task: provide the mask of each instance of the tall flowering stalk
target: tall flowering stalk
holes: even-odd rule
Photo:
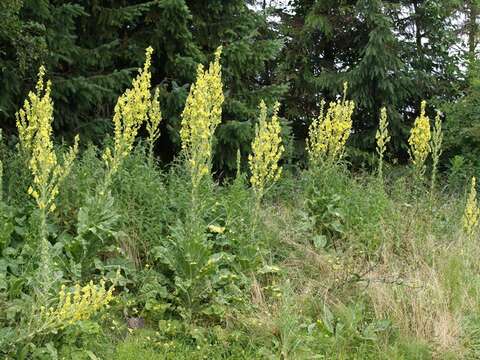
[[[255,131],[255,137],[252,144],[252,153],[248,158],[250,169],[252,174],[250,180],[257,199],[257,205],[261,201],[267,189],[277,181],[281,175],[282,169],[279,165],[279,161],[284,151],[284,146],[282,145],[281,132],[281,128],[278,115],[280,105],[278,102],[274,105],[272,118],[271,116],[270,122],[267,117],[267,107],[263,99],[259,105],[260,113],[259,122],[256,126]]]
[[[212,147],[214,132],[221,121],[222,107],[224,100],[220,61],[222,48],[220,46],[215,53],[215,60],[210,64],[208,69],[204,69],[203,65],[198,65],[196,82],[191,87],[182,116],[180,136],[182,143],[182,149],[187,161],[187,166],[191,177],[193,201],[196,202],[196,194],[199,186],[203,178],[209,176],[211,169]]]
[[[107,168],[107,172],[104,187],[107,188],[110,184],[113,176],[119,169],[126,157],[131,153],[135,139],[139,129],[149,116],[155,117],[159,116],[158,93],[152,100],[151,91],[151,73],[150,71],[153,48],[149,46],[146,50],[146,59],[143,68],[139,69],[138,75],[132,82],[132,87],[126,90],[118,99],[114,111],[113,124],[114,122],[114,144],[113,149],[107,147],[103,155]]]
[[[430,121],[425,113],[426,107],[426,101],[422,101],[420,115],[416,119],[409,138],[408,142],[410,146],[410,156],[415,168],[417,177],[422,178],[425,172],[425,163],[427,158],[431,151],[430,140],[431,140]]]
[[[376,150],[379,156],[378,175],[380,179],[383,179],[383,161],[387,143],[391,140],[388,129],[388,124],[387,111],[384,106],[381,110],[379,125],[379,127],[376,133]]]
[[[27,191],[35,200],[39,210],[40,224],[40,238],[41,244],[40,248],[41,264],[39,271],[40,276],[45,287],[50,278],[50,262],[49,243],[47,237],[47,215],[55,210],[55,200],[59,192],[59,187],[70,171],[78,151],[78,136],[75,137],[75,143],[63,156],[63,162],[59,165],[54,148],[52,137],[53,103],[51,96],[51,82],[44,82],[45,68],[41,65],[36,86],[36,92],[30,92],[22,108],[16,113],[16,123],[19,133],[20,145],[28,159],[28,165],[33,176],[33,182]]]
[[[477,198],[476,185],[476,178],[472,176],[471,187],[466,204],[462,220],[463,230],[467,237],[472,238],[478,226],[480,215],[480,210],[478,206]]]
[[[148,158],[151,165],[153,162],[153,155],[154,145],[160,136],[160,130],[159,126],[162,119],[162,115],[159,102],[159,89],[157,88],[152,99],[150,109],[149,109],[146,127],[148,134],[148,143],[149,147]]]
[[[126,159],[131,154],[139,129],[148,119],[151,124],[159,122],[160,111],[158,101],[158,91],[152,98],[151,89],[151,65],[153,50],[150,46],[146,51],[144,66],[138,69],[138,74],[132,81],[131,87],[126,90],[118,99],[116,104],[113,118],[114,132],[113,144],[106,147],[102,156],[105,166],[104,177],[98,182],[94,193],[90,193],[85,199],[84,205],[79,209],[77,219],[77,234],[75,241],[82,244],[82,252],[79,256],[79,261],[86,262],[81,265],[87,267],[91,265],[92,257],[100,250],[101,242],[91,241],[91,235],[100,239],[104,237],[116,237],[119,215],[114,205],[114,199],[111,193],[112,183],[115,175],[122,167]],[[158,134],[154,133],[151,135],[155,138]]]
[[[352,116],[355,106],[354,102],[346,99],[348,84],[344,82],[344,90],[343,97],[335,102],[331,102],[326,113],[324,113],[325,102],[322,101],[319,117],[314,120],[309,128],[309,135],[307,139],[307,150],[309,157],[310,164],[314,166],[318,165],[322,160],[326,160],[332,163],[341,159],[344,153],[346,143],[350,135],[352,126]]]
[[[432,166],[431,183],[430,187],[431,193],[433,193],[435,186],[438,169],[438,165],[440,158],[442,154],[442,144],[443,140],[442,125],[439,111],[437,113],[433,129],[431,143],[432,157],[433,161]]]

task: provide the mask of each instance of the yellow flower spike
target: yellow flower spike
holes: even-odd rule
[[[278,113],[280,105],[278,102],[274,105],[272,118],[268,122],[267,115],[267,108],[265,102],[262,100],[259,106],[260,112],[259,122],[256,126],[255,131],[255,137],[252,143],[252,153],[248,158],[250,169],[252,174],[250,180],[258,201],[260,201],[268,187],[272,185],[279,179],[282,169],[278,164],[284,151],[281,136],[281,128]]]
[[[162,114],[160,109],[159,96],[159,90],[160,89],[156,88],[151,104],[151,106],[148,112],[148,117],[146,127],[148,133],[149,153],[149,159],[151,160],[153,157],[153,148],[155,143],[160,136],[160,130],[159,126],[161,122],[162,118]]]
[[[438,168],[438,164],[443,151],[442,148],[443,139],[442,124],[440,114],[441,113],[437,111],[437,112],[433,129],[431,141],[432,158],[433,162],[432,165],[432,169],[430,189],[431,193],[433,193],[435,186],[436,179]]]
[[[471,187],[465,208],[462,220],[463,230],[466,235],[470,238],[472,238],[478,226],[480,215],[480,210],[478,206],[477,200],[476,183],[476,178],[472,176]]]
[[[346,95],[348,88],[348,84],[344,82],[344,91],[342,99],[335,102],[331,102],[326,113],[324,111],[325,105],[325,101],[322,100],[318,118],[311,123],[307,140],[307,150],[309,157],[310,165],[317,166],[321,160],[326,160],[334,162],[342,158],[346,143],[350,135],[352,126],[352,116],[355,106],[354,102],[346,100]]]
[[[48,313],[43,316],[50,318],[47,321],[53,321],[52,326],[62,328],[69,324],[73,324],[77,321],[90,319],[94,314],[107,305],[113,298],[112,294],[113,290],[112,286],[107,293],[105,290],[102,283],[98,286],[91,282],[83,287],[80,287],[78,284],[74,286],[73,297],[71,291],[66,291],[64,285],[60,291],[57,306],[49,309]]]
[[[211,224],[211,225],[208,226],[208,230],[212,233],[223,234],[225,231],[225,227],[223,227]]]
[[[182,116],[180,135],[182,143],[182,149],[186,157],[191,178],[193,192],[197,188],[204,177],[209,175],[211,166],[212,144],[214,133],[221,121],[222,107],[224,100],[220,61],[222,48],[220,46],[215,53],[215,59],[206,71],[202,65],[198,65],[196,82],[191,87]]]
[[[387,143],[391,140],[388,129],[388,124],[387,111],[384,106],[381,110],[379,125],[376,134],[376,150],[379,156],[379,161],[378,174],[381,179],[383,176],[383,161]]]
[[[59,186],[69,173],[78,151],[78,135],[76,136],[74,145],[64,156],[62,165],[58,163],[52,138],[53,104],[51,97],[51,83],[44,80],[45,74],[45,69],[42,65],[39,70],[36,92],[30,92],[25,100],[23,108],[16,113],[16,122],[19,135],[20,147],[28,159],[28,165],[33,176],[33,181],[27,191],[36,201],[38,208],[42,211],[41,215],[44,223],[48,212],[54,211],[56,207],[54,202],[57,195]],[[46,229],[41,229],[42,237],[45,236]],[[43,259],[43,263],[47,264],[49,260]]]
[[[409,152],[417,174],[419,177],[423,177],[425,170],[425,162],[431,150],[430,143],[431,138],[430,121],[425,113],[426,107],[426,101],[422,101],[420,114],[415,120],[408,142],[410,146]]]
[[[143,68],[139,69],[138,75],[132,82],[132,87],[126,90],[118,99],[114,111],[113,121],[114,127],[114,144],[113,149],[106,148],[102,158],[107,165],[108,170],[106,180],[107,186],[114,173],[116,173],[124,160],[132,151],[134,142],[140,127],[147,119],[149,115],[156,116],[159,114],[158,99],[154,98],[152,103],[152,97],[150,92],[151,84],[151,74],[150,70],[153,51],[152,47],[146,48],[146,59]]]

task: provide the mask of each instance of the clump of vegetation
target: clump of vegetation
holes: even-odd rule
[[[384,106],[381,110],[380,120],[379,123],[379,127],[377,130],[375,138],[376,138],[376,150],[379,156],[378,173],[379,178],[382,179],[383,177],[383,167],[384,157],[386,149],[386,145],[390,142],[391,138],[388,131],[388,126],[387,111]]]
[[[478,226],[478,222],[480,217],[480,210],[478,207],[477,200],[476,179],[474,176],[471,181],[471,187],[468,196],[463,216],[463,229],[468,238],[472,238]]]
[[[410,156],[415,169],[415,172],[418,178],[422,178],[426,169],[426,160],[431,151],[431,147],[430,143],[431,139],[430,120],[426,114],[426,101],[422,101],[421,105],[420,114],[415,120],[414,125],[411,130],[408,142],[410,146]]]
[[[114,137],[101,148],[90,145],[80,152],[76,140],[69,150],[52,142],[53,101],[41,67],[36,92],[32,92],[18,114],[19,147],[0,145],[0,355],[5,358],[32,359],[58,358],[77,359],[114,358],[218,359],[289,358],[396,359],[479,358],[478,332],[480,280],[477,267],[480,245],[476,239],[480,214],[476,197],[476,179],[472,179],[466,204],[447,188],[430,195],[443,178],[437,173],[443,138],[439,113],[431,132],[424,102],[409,139],[411,159],[420,178],[430,166],[428,156],[432,153],[430,193],[426,184],[409,180],[409,172],[397,173],[384,165],[386,148],[392,138],[385,108],[380,110],[380,124],[375,138],[379,161],[378,174],[365,170],[353,174],[349,169],[347,145],[352,129],[354,102],[346,99],[346,85],[343,97],[330,103],[310,127],[306,150],[310,159],[307,170],[284,164],[285,142],[277,102],[270,113],[262,100],[248,158],[249,173],[243,172],[239,150],[236,178],[217,178],[211,167],[217,126],[221,123],[224,99],[220,48],[207,68],[199,66],[182,115],[181,128],[182,154],[169,167],[163,167],[154,159],[154,144],[159,138],[162,118],[159,90],[151,90],[152,48],[146,49],[146,61],[129,88],[119,97],[113,119]],[[145,129],[147,142],[135,141]]]
[[[325,103],[322,101],[319,117],[312,122],[309,128],[309,135],[307,139],[307,149],[309,156],[310,164],[316,164],[322,160],[326,160],[333,162],[341,159],[344,153],[346,143],[350,135],[352,127],[352,116],[355,106],[354,102],[346,99],[348,84],[345,82],[343,97],[335,102],[330,103],[326,113],[324,113],[324,107]]]
[[[252,154],[249,155],[249,159],[250,170],[252,174],[250,180],[256,199],[258,206],[269,187],[273,186],[280,177],[282,172],[282,167],[278,165],[284,151],[281,136],[281,128],[278,115],[280,105],[278,102],[274,105],[272,117],[269,122],[267,118],[267,108],[265,102],[262,100],[259,107],[260,111],[259,123],[255,126],[255,137],[252,144]]]

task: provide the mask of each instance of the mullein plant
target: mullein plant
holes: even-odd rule
[[[64,284],[61,287],[51,306],[40,305],[36,304],[34,312],[31,316],[26,316],[22,317],[21,322],[15,328],[14,336],[6,339],[4,343],[7,347],[11,347],[16,353],[21,345],[34,341],[38,344],[40,340],[50,334],[56,334],[60,331],[80,321],[89,320],[104,308],[108,307],[110,302],[114,299],[113,293],[115,289],[114,283],[107,290],[103,278],[97,286],[92,280],[87,284],[83,286],[76,284],[69,290]]]
[[[377,129],[376,136],[376,150],[379,156],[378,171],[378,176],[383,182],[383,165],[384,155],[386,150],[386,146],[391,139],[388,129],[388,125],[387,108],[383,107],[380,114],[379,128]]]
[[[53,103],[51,96],[51,81],[44,82],[45,69],[42,65],[39,70],[36,92],[30,92],[22,108],[16,113],[16,123],[19,133],[20,147],[28,160],[28,165],[34,179],[27,193],[33,197],[38,208],[39,220],[39,237],[40,265],[38,272],[42,293],[46,293],[52,283],[52,265],[50,250],[50,244],[48,239],[47,222],[48,215],[55,211],[56,206],[55,201],[62,183],[69,173],[78,152],[78,136],[76,136],[74,144],[63,156],[63,161],[60,165],[57,159],[52,139]]]
[[[125,159],[131,153],[138,131],[143,124],[148,118],[150,141],[155,141],[158,137],[158,125],[161,119],[160,109],[157,91],[152,99],[151,90],[151,73],[150,71],[153,48],[149,46],[146,50],[146,59],[143,68],[140,68],[137,76],[132,82],[132,87],[126,90],[118,99],[114,111],[113,123],[114,125],[114,144],[113,148],[107,147],[103,155],[103,159],[107,168],[106,174],[101,195],[108,189],[115,173],[119,170]]]
[[[464,234],[470,239],[472,239],[478,227],[479,220],[480,216],[480,210],[478,206],[477,198],[476,183],[476,178],[472,176],[470,191],[467,200],[462,220],[462,225]]]
[[[327,111],[324,113],[325,101],[322,102],[319,116],[312,123],[309,128],[309,132],[307,140],[307,150],[309,157],[309,162],[311,167],[315,167],[325,161],[332,164],[338,161],[343,157],[346,143],[350,135],[352,126],[352,115],[355,108],[355,102],[346,99],[348,84],[344,82],[344,90],[342,98],[330,103]]]
[[[440,158],[442,154],[442,148],[443,138],[441,118],[439,112],[437,112],[433,129],[432,134],[431,142],[432,158],[432,169],[430,189],[432,195],[435,188],[436,183],[436,179],[438,171],[438,165]]]
[[[410,136],[408,142],[410,146],[409,152],[415,171],[417,179],[421,180],[425,173],[425,163],[431,151],[431,143],[430,145],[431,138],[430,121],[428,117],[425,113],[426,107],[426,101],[422,101],[420,115],[415,120],[414,125],[411,130]]]
[[[154,153],[154,146],[156,142],[160,136],[160,124],[162,119],[162,115],[159,102],[159,90],[160,89],[156,88],[151,103],[146,124],[146,128],[148,135],[148,160],[150,165],[153,165]]]
[[[99,251],[103,243],[100,239],[107,238],[114,238],[118,235],[115,229],[119,219],[119,215],[115,209],[114,199],[111,193],[112,183],[115,175],[121,168],[125,160],[131,153],[140,127],[146,122],[153,153],[153,143],[159,136],[158,126],[161,120],[161,115],[157,90],[152,97],[151,90],[151,63],[153,48],[149,47],[146,50],[145,61],[143,67],[138,69],[138,75],[133,79],[132,84],[118,99],[114,111],[113,121],[114,129],[114,137],[112,145],[106,147],[102,156],[105,166],[104,176],[98,183],[94,193],[86,197],[84,205],[80,208],[77,218],[77,234],[75,241],[80,244],[83,251],[81,257],[76,259],[88,268],[90,264],[83,264],[84,261],[90,262],[95,254]]]
[[[192,192],[192,205],[195,210],[198,205],[198,189],[203,179],[210,176],[211,171],[212,149],[212,145],[215,131],[221,120],[224,99],[220,60],[222,48],[220,46],[215,53],[215,60],[210,64],[208,69],[204,69],[203,64],[198,65],[196,82],[191,87],[182,116],[180,135],[181,139],[183,153],[186,159],[186,165],[190,175]]]
[[[251,229],[251,243],[243,245],[242,253],[249,257],[249,266],[262,263],[262,251],[260,251],[260,244],[256,240],[257,234],[257,227],[260,214],[261,202],[266,192],[280,179],[282,172],[282,167],[278,164],[285,150],[282,144],[281,131],[281,127],[278,114],[280,103],[276,102],[273,107],[272,117],[268,120],[267,107],[263,99],[259,106],[260,113],[258,122],[255,127],[255,137],[252,143],[252,152],[248,157],[248,161],[251,174],[250,181],[254,195],[254,205]]]
[[[175,275],[175,292],[174,297],[178,304],[177,309],[182,317],[190,321],[207,307],[214,290],[212,285],[215,281],[214,275],[218,273],[218,267],[223,255],[219,253],[214,253],[215,248],[210,236],[206,234],[207,229],[216,233],[223,232],[223,227],[208,227],[205,220],[203,195],[208,195],[209,190],[203,187],[211,177],[212,150],[215,130],[221,121],[222,107],[224,100],[221,72],[221,47],[215,53],[214,61],[206,68],[200,64],[197,69],[197,77],[195,83],[191,87],[182,116],[180,135],[181,139],[182,153],[190,184],[190,203],[186,213],[186,219],[178,219],[172,231],[172,235],[164,249],[164,259],[165,263]]]
[[[285,148],[282,144],[281,131],[281,127],[278,115],[280,105],[277,101],[273,108],[273,113],[270,121],[267,116],[267,107],[263,99],[259,106],[260,114],[259,121],[255,128],[255,137],[252,143],[252,152],[248,158],[251,175],[250,181],[255,195],[257,209],[266,191],[280,178],[282,171],[282,167],[278,165]]]

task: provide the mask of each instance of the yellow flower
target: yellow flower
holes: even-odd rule
[[[148,133],[149,153],[150,159],[153,155],[153,148],[154,144],[158,139],[160,135],[160,130],[159,126],[162,119],[162,114],[160,109],[159,98],[159,89],[157,88],[152,99],[150,108],[148,114],[147,122],[146,127]]]
[[[309,155],[309,160],[312,165],[317,165],[323,159],[333,162],[339,159],[343,156],[345,145],[350,135],[352,124],[352,116],[355,106],[354,101],[346,101],[346,93],[348,88],[348,84],[344,82],[344,92],[343,97],[335,102],[331,102],[326,113],[324,113],[325,102],[322,99],[319,117],[313,121],[309,128],[309,134],[307,140],[307,151]]]
[[[208,228],[209,231],[213,233],[222,234],[224,233],[225,229],[225,227],[223,227],[215,225],[209,225]]]
[[[82,287],[78,284],[75,285],[73,291],[67,291],[63,284],[59,293],[57,305],[46,311],[41,312],[51,327],[63,328],[67,325],[72,324],[81,320],[88,320],[97,312],[102,308],[106,306],[112,301],[113,297],[114,286],[113,285],[107,290],[105,290],[105,282],[102,280],[99,285],[94,285],[92,281]]]
[[[462,221],[463,223],[463,229],[465,233],[468,237],[472,237],[476,229],[477,229],[480,215],[480,210],[478,206],[476,195],[476,178],[472,176],[471,187],[470,192],[467,200]]]
[[[423,176],[425,169],[425,162],[431,150],[430,143],[431,138],[430,123],[429,118],[425,115],[426,101],[422,101],[420,115],[416,119],[409,138],[408,142],[410,146],[410,155],[417,172],[421,176]]]
[[[28,189],[28,193],[36,200],[38,208],[53,211],[55,208],[54,202],[57,195],[59,186],[71,170],[73,163],[78,151],[78,134],[75,138],[74,144],[63,157],[63,162],[59,165],[54,148],[52,137],[53,103],[51,96],[51,82],[44,82],[45,69],[42,65],[39,70],[36,92],[30,92],[24,103],[23,108],[18,111],[16,115],[16,123],[19,134],[20,144],[21,148],[28,157],[28,164],[33,176],[33,183]]]
[[[124,158],[128,156],[133,148],[133,144],[139,129],[149,115],[154,123],[160,122],[160,111],[158,101],[158,91],[153,99],[150,92],[151,84],[151,75],[150,71],[153,48],[149,47],[146,50],[146,59],[143,68],[139,70],[137,77],[132,82],[132,87],[126,90],[118,99],[114,111],[113,124],[114,122],[114,146],[113,151],[109,148],[106,149],[102,157],[108,166],[107,183],[110,178],[119,168],[123,162]],[[152,135],[157,136],[157,129],[156,127]],[[151,126],[156,126],[151,123]]]
[[[259,107],[260,111],[259,123],[255,127],[255,137],[252,143],[252,153],[248,158],[250,169],[252,174],[250,180],[254,191],[259,201],[262,198],[266,189],[278,180],[281,175],[282,169],[278,164],[284,151],[281,136],[281,128],[278,115],[280,105],[278,102],[274,105],[272,118],[268,122],[267,115],[267,108],[265,102],[262,100]]]
[[[379,164],[378,173],[381,178],[382,176],[383,162],[384,154],[386,150],[386,145],[391,139],[388,130],[388,126],[387,111],[384,106],[381,110],[379,126],[376,133],[376,150],[379,155]]]
[[[191,87],[182,116],[180,135],[182,143],[182,149],[186,157],[191,177],[193,190],[197,188],[203,177],[210,173],[212,150],[212,141],[216,127],[221,123],[222,107],[224,100],[220,61],[221,53],[221,46],[216,50],[214,62],[210,63],[208,70],[204,69],[203,65],[198,65],[196,82]]]

